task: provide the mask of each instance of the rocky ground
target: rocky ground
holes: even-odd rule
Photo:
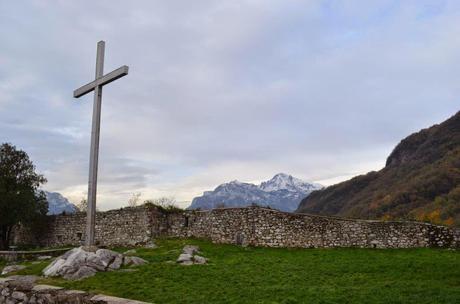
[[[81,281],[86,278],[93,276],[98,272],[116,271],[123,272],[133,272],[137,273],[139,269],[133,267],[149,263],[145,260],[136,256],[138,252],[142,254],[146,250],[156,249],[156,245],[152,244],[142,249],[131,249],[121,253],[107,249],[83,246],[69,250],[57,258],[50,256],[37,256],[33,261],[29,261],[7,265],[1,269],[1,276],[8,276],[0,279],[0,304],[7,303],[11,304],[28,303],[106,303],[110,304],[127,303],[146,303],[126,299],[94,294],[86,291],[72,290],[60,287],[40,284],[44,277],[56,277],[63,278],[69,281]],[[175,262],[180,265],[206,264],[209,260],[199,255],[200,247],[192,245],[184,245],[179,257]],[[173,259],[167,263],[175,263]],[[28,275],[17,275],[18,273]]]
[[[0,304],[7,303],[7,304],[26,303],[34,304],[43,303],[101,303],[114,304],[129,303],[136,304],[141,302],[102,295],[97,295],[81,291],[71,290],[67,290],[61,287],[35,284],[42,277],[35,275],[12,275],[36,264],[42,264],[48,260],[52,260],[52,256],[38,256],[35,261],[24,263],[27,265],[17,264],[7,265],[1,270],[1,275],[7,275],[7,278],[0,278]],[[101,271],[109,271],[118,270],[124,266],[137,266],[146,264],[147,260],[134,256],[137,250],[131,249],[123,254],[107,249],[99,249],[95,247],[79,247],[68,251],[64,254],[54,259],[42,272],[44,277],[61,277],[68,280],[80,280],[92,276]],[[132,270],[130,267],[123,270]]]

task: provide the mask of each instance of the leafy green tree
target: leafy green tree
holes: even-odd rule
[[[33,225],[44,218],[48,210],[48,204],[44,192],[37,189],[40,185],[46,183],[44,176],[35,172],[35,167],[25,151],[16,149],[16,147],[8,143],[5,143],[0,146],[0,249],[8,249],[13,228],[19,224],[28,225]]]

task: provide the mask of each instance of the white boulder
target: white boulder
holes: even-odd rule
[[[89,277],[95,275],[96,272],[103,271],[117,270],[123,265],[128,265],[125,263],[129,260],[129,264],[136,265],[142,265],[148,262],[138,257],[126,257],[119,253],[106,249],[99,249],[91,247],[78,247],[67,252],[63,255],[57,258],[43,270],[43,275],[49,277],[60,276],[66,279],[77,280]]]

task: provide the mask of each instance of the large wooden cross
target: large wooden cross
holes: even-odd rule
[[[94,97],[92,121],[91,143],[90,152],[89,175],[87,206],[87,220],[85,245],[90,246],[95,245],[95,230],[96,208],[97,177],[98,165],[99,144],[100,130],[101,107],[102,95],[102,87],[111,82],[128,74],[128,66],[125,65],[103,76],[105,41],[99,41],[97,45],[97,54],[96,65],[95,80],[75,90],[73,94],[76,99],[94,90]]]

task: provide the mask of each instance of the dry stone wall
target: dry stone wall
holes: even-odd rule
[[[96,213],[96,231],[95,235],[97,244],[106,246],[123,245],[133,245],[147,243],[155,234],[151,229],[161,231],[161,228],[151,224],[159,221],[154,218],[165,216],[158,212],[141,207],[139,208],[127,208]],[[74,214],[58,215],[48,217],[48,228],[38,237],[31,237],[33,232],[23,229],[15,234],[15,242],[26,244],[35,243],[42,246],[64,246],[69,245],[78,246],[82,244],[85,238],[86,213],[78,213]]]
[[[345,247],[391,248],[432,247],[459,247],[460,236],[459,230],[446,227],[417,222],[399,222],[360,220],[356,220],[333,217],[317,216],[305,214],[280,212],[276,210],[255,207],[239,208],[216,209],[209,211],[190,211],[181,216],[176,215],[175,220],[171,221],[169,232],[172,236],[208,238],[217,243],[230,243],[246,245],[274,247],[293,247],[316,248]]]
[[[136,207],[97,213],[96,239],[99,244],[107,246],[118,245],[133,245],[146,243],[152,238],[161,236],[206,238],[218,243],[274,247],[327,248],[336,247],[391,248],[432,247],[441,247],[460,248],[460,230],[458,229],[417,222],[400,222],[359,220],[281,212],[276,210],[258,207],[216,209],[208,211],[187,211],[179,213],[165,213],[156,208]],[[39,236],[40,244],[49,246],[66,245],[79,245],[84,238],[85,214],[52,216],[47,232]],[[25,242],[27,233],[17,233],[16,243]]]

